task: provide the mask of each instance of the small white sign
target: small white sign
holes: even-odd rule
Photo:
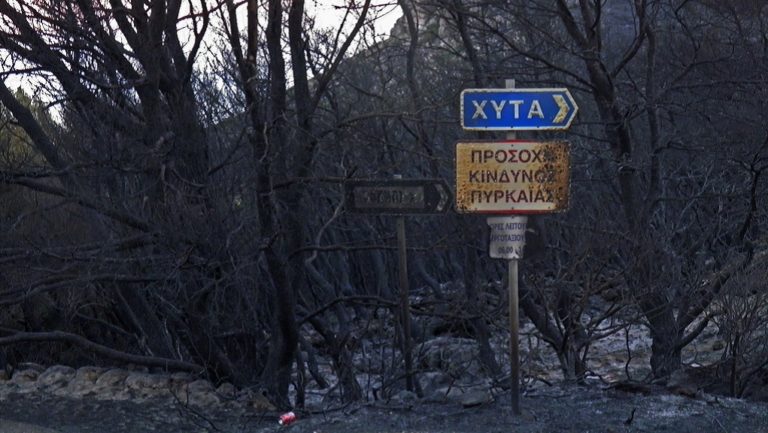
[[[491,258],[507,259],[522,259],[525,242],[525,236],[527,221],[527,216],[521,215],[511,216],[490,217],[486,220],[491,229],[490,236],[490,254]]]

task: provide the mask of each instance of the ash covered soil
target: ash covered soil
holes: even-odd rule
[[[145,400],[140,402],[103,400],[87,397],[73,398],[42,393],[6,393],[0,401],[0,432],[9,433],[112,433],[145,432],[183,433],[194,432],[388,433],[505,432],[692,432],[768,432],[768,404],[711,396],[691,398],[660,391],[649,395],[577,386],[554,386],[522,396],[522,416],[512,416],[508,393],[495,394],[493,401],[474,407],[466,408],[455,402],[429,403],[421,401],[359,404],[308,412],[297,411],[297,421],[289,426],[278,426],[278,412],[258,412],[246,406],[220,405],[194,408],[167,399]]]

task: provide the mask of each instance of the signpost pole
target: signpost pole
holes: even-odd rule
[[[398,245],[399,279],[400,310],[402,333],[402,347],[405,366],[406,390],[414,392],[413,374],[412,345],[409,294],[409,290],[407,266],[407,258],[404,215],[397,215],[397,241]],[[394,179],[402,179],[402,175],[395,175]]]
[[[509,310],[510,332],[509,347],[511,367],[511,401],[513,413],[520,416],[520,387],[519,354],[519,310],[518,287],[518,259],[510,259],[508,262],[508,281],[509,303]]]
[[[515,217],[491,217],[486,221],[491,228],[490,257],[508,260],[509,338],[511,399],[513,414],[520,415],[520,394],[518,260],[522,258],[527,220],[526,214],[551,213],[567,210],[570,191],[570,144],[565,141],[519,141],[514,131],[568,130],[579,108],[567,88],[515,89],[515,80],[507,79],[503,89],[464,89],[460,95],[462,129],[484,131],[509,131],[504,142],[457,142],[456,147],[456,209],[460,212],[511,215]]]
[[[399,311],[395,312],[398,328],[395,334],[396,344],[400,348],[405,366],[406,389],[421,397],[422,393],[418,379],[414,376],[413,357],[413,342],[411,332],[411,321],[409,297],[405,224],[404,214],[435,214],[447,212],[450,208],[451,194],[449,188],[442,179],[402,179],[402,175],[394,175],[394,179],[361,179],[344,181],[345,205],[349,212],[375,214],[396,214],[396,223],[399,277]]]
[[[518,286],[518,260],[513,258],[508,261],[508,279],[509,321],[510,331],[509,346],[511,373],[510,379],[511,389],[511,403],[513,414],[517,415],[521,415],[520,404],[519,337],[519,309]],[[514,79],[507,79],[505,82],[505,88],[515,88],[516,84]],[[515,132],[509,132],[506,138],[511,140],[517,138]]]

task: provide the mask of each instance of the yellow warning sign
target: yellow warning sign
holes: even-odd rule
[[[570,175],[570,145],[563,141],[536,142],[526,141],[479,142],[458,142],[456,148],[456,208],[458,212],[467,213],[508,214],[530,214],[558,212],[567,210],[569,203]]]

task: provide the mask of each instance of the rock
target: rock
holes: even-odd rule
[[[126,370],[114,368],[108,370],[99,376],[95,383],[96,387],[101,389],[122,386],[126,379],[131,373]]]
[[[451,376],[441,371],[435,371],[433,372],[426,372],[419,375],[419,383],[421,384],[424,395],[429,396],[439,389],[448,387],[453,384],[454,380]]]
[[[230,400],[236,398],[237,389],[231,383],[225,382],[220,385],[216,390],[216,393],[222,397]]]
[[[169,384],[170,391],[174,394],[179,394],[183,392],[186,392],[186,388],[189,383],[195,381],[195,377],[189,373],[185,372],[177,372],[171,374],[169,378],[170,383]]]
[[[77,369],[75,376],[66,387],[54,391],[54,394],[59,395],[69,395],[74,397],[78,397],[95,394],[94,386],[97,380],[105,370],[104,368],[88,366]]]
[[[186,390],[191,393],[196,392],[211,392],[215,391],[213,385],[209,381],[202,379],[193,381],[186,386]]]
[[[134,393],[124,385],[128,376],[133,374],[126,370],[118,368],[112,368],[101,374],[95,382],[91,389],[93,393],[97,393],[97,398],[101,400],[114,400],[121,401],[130,399],[134,397]]]
[[[254,410],[262,412],[267,411],[275,411],[277,408],[272,403],[266,395],[266,391],[262,389],[255,393],[251,391],[248,392],[246,397],[249,404]]]
[[[26,369],[14,371],[10,381],[8,382],[16,386],[16,392],[24,394],[35,392],[40,389],[40,385],[37,381],[37,379],[40,375],[37,370]]]
[[[481,367],[478,361],[478,350],[477,343],[472,339],[442,336],[437,338],[432,339],[424,343],[419,350],[420,355],[420,363],[422,367],[428,370],[437,370],[442,371],[453,377],[465,379],[473,379],[481,376]]]
[[[459,396],[457,400],[463,407],[468,408],[490,403],[494,401],[494,399],[489,389],[476,389],[478,390],[473,390]]]
[[[162,374],[152,374],[141,372],[132,372],[125,378],[125,387],[128,392],[140,398],[154,397],[159,396],[166,396],[170,395],[170,387],[171,383],[170,376]]]
[[[169,376],[159,374],[137,373],[131,373],[125,380],[126,388],[140,390],[155,390],[167,389],[171,382]]]
[[[51,367],[50,367],[41,374],[38,378],[39,385],[56,388],[65,387],[76,375],[76,370],[72,367],[60,365],[56,365]]]
[[[186,403],[192,406],[201,407],[209,407],[219,405],[221,401],[220,397],[213,392],[196,392],[194,393],[189,393],[185,402]]]
[[[414,392],[406,390],[402,390],[393,396],[393,400],[399,403],[404,404],[410,404],[418,400],[418,396]]]
[[[189,383],[195,380],[195,377],[191,374],[187,372],[175,372],[170,375],[170,379],[172,383]]]
[[[216,391],[211,383],[206,380],[200,379],[187,384],[174,393],[175,397],[183,404],[199,407],[207,407],[220,404],[222,400],[216,393]]]
[[[675,394],[693,398],[697,395],[698,388],[694,380],[684,369],[680,369],[673,372],[668,379],[666,386],[669,391]]]
[[[429,393],[430,394],[425,393],[425,399],[427,402],[438,403],[443,403],[447,401],[456,401],[465,393],[459,387],[451,386],[444,387],[438,388]]]
[[[98,378],[105,372],[104,368],[92,366],[85,366],[78,369],[77,370],[74,380],[79,382],[90,383],[95,383]]]
[[[39,372],[35,369],[25,369],[23,370],[19,370],[14,372],[11,378],[10,382],[19,385],[25,386],[36,382],[39,376]]]

